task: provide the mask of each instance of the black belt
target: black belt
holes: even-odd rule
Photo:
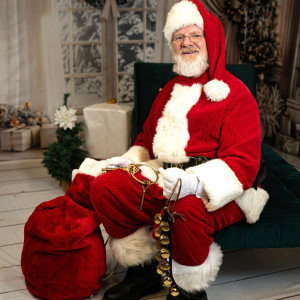
[[[201,156],[191,156],[189,161],[185,163],[169,163],[163,162],[163,167],[164,169],[176,167],[184,170],[190,167],[193,167],[201,164],[206,162],[211,159]]]

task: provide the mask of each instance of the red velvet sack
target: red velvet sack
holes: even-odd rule
[[[89,185],[94,177],[78,174],[66,194],[66,195],[43,203],[38,206],[29,218],[25,226],[24,233],[24,242],[21,260],[21,265],[28,290],[35,296],[40,298],[53,300],[57,299],[84,299],[95,293],[100,289],[102,277],[106,270],[106,256],[104,243],[99,226],[100,222],[94,211],[84,207],[75,202],[70,196],[80,199],[78,202],[85,198],[87,203],[89,199]],[[82,181],[84,184],[77,184]]]

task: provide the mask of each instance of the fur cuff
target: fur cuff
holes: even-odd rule
[[[141,264],[152,261],[155,256],[157,252],[155,245],[155,241],[152,236],[152,232],[150,227],[140,227],[137,231],[130,235],[126,237],[119,239],[110,238],[110,246],[113,256],[118,263],[127,268],[131,266],[135,266]]]
[[[220,80],[214,79],[204,85],[204,91],[208,99],[212,101],[213,102],[219,102],[225,99],[228,95],[230,91],[230,89],[228,85],[224,82]]]
[[[122,156],[127,158],[131,160],[135,163],[145,162],[146,161],[150,160],[150,156],[148,150],[145,148],[141,146],[132,146],[126,153],[122,155]]]
[[[198,266],[189,266],[181,265],[173,260],[172,262],[173,266],[172,270],[175,281],[179,286],[188,292],[195,292],[199,291],[208,287],[210,282],[214,281],[216,277],[220,267],[222,260],[223,254],[218,244],[214,243],[210,246],[210,250],[207,258],[204,263]]]
[[[268,200],[269,196],[267,192],[263,189],[259,188],[258,187],[256,191],[254,188],[251,188],[245,191],[244,191],[242,195],[237,199],[235,201],[240,208],[244,213],[246,218],[247,223],[251,224],[256,222],[259,218],[262,211]]]
[[[235,174],[227,164],[223,160],[219,159],[213,159],[203,164],[193,167],[187,169],[186,172],[190,173],[194,173],[202,183],[202,198],[208,211],[214,211],[222,207],[231,201],[237,199],[243,192],[243,188],[241,183],[238,179]]]
[[[104,160],[98,161],[94,159],[90,158],[86,158],[82,163],[79,168],[78,170],[74,170],[73,174],[72,172],[72,177],[79,173],[80,173],[96,177],[100,175],[102,175],[102,168],[106,168],[109,164],[107,160]]]

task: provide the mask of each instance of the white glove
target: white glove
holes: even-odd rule
[[[178,168],[170,168],[166,169],[160,168],[158,170],[163,177],[164,188],[163,189],[163,194],[168,200],[179,177],[181,180],[181,190],[178,199],[180,199],[188,195],[195,195],[200,193],[199,188],[201,188],[200,182],[196,175],[187,173],[183,170]],[[179,185],[177,186],[170,200],[175,200],[177,196]]]
[[[125,157],[115,157],[111,158],[107,160],[109,164],[110,169],[111,168],[116,167],[128,167],[128,165],[133,163],[133,161]]]
[[[77,171],[73,171],[74,174],[74,178],[77,173],[82,173],[96,177],[100,175],[102,175],[102,168],[107,168],[108,166],[108,162],[107,160],[103,160],[99,161],[89,158],[86,158],[82,163],[79,168],[78,172]]]

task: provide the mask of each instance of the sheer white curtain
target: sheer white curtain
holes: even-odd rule
[[[56,1],[50,0],[0,0],[0,103],[21,106],[28,101],[32,104],[32,108],[37,111],[41,111],[53,120],[55,110],[57,109],[62,102],[65,85],[63,75],[63,68],[60,41],[60,34],[57,11]]]

